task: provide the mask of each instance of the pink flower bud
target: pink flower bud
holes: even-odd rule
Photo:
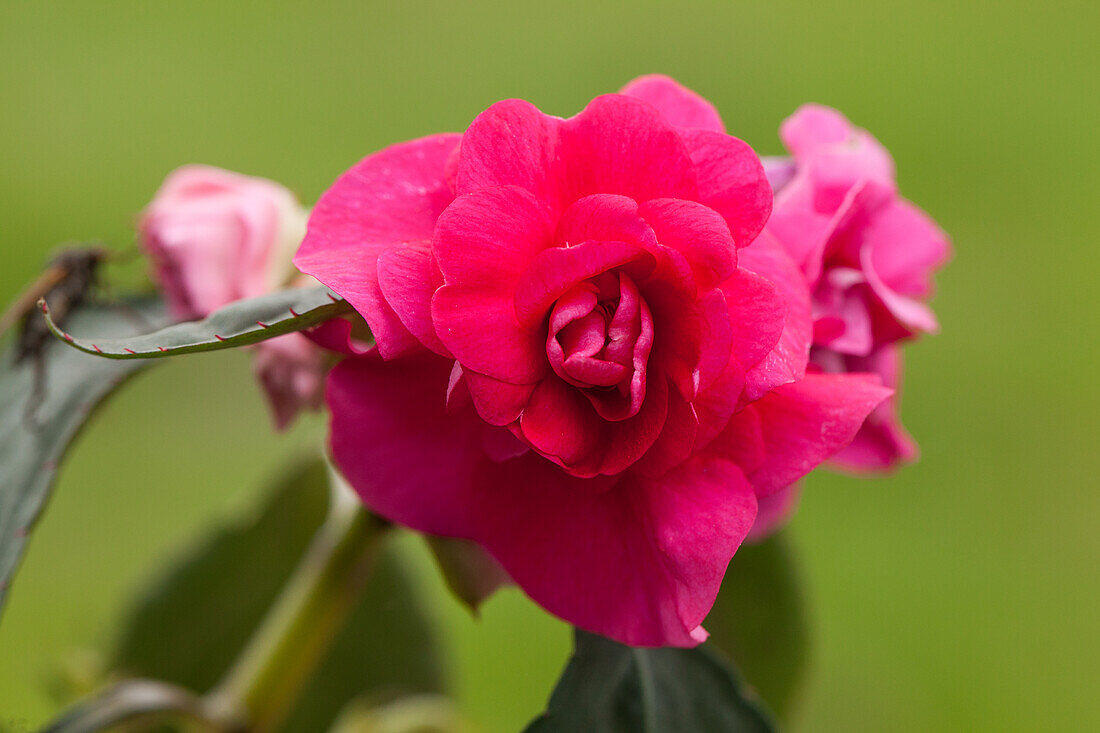
[[[182,319],[201,318],[235,300],[259,296],[284,287],[297,272],[290,260],[304,234],[306,212],[287,189],[274,182],[208,166],[190,165],[170,173],[140,221],[141,242],[153,262],[155,276],[175,317]],[[324,353],[303,335],[293,334],[264,342],[255,348],[254,372],[268,398],[277,429],[285,429],[302,408],[316,409],[322,401],[325,362]]]
[[[171,172],[140,220],[140,238],[154,265],[154,275],[163,290],[173,313],[180,319],[200,318],[235,300],[261,295],[280,288],[293,272],[290,259],[304,233],[305,212],[288,190],[269,180],[251,177],[209,166],[189,165]]]

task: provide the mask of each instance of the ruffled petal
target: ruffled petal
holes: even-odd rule
[[[765,277],[743,268],[738,268],[736,275],[722,284],[727,312],[727,319],[732,329],[731,349],[739,367],[748,370],[758,365],[777,347],[787,323],[788,305],[777,285]]]
[[[780,126],[780,137],[812,184],[814,191],[814,205],[820,211],[828,213],[835,211],[852,187],[862,182],[872,182],[894,190],[896,177],[893,160],[886,149],[869,133],[854,126],[839,111],[820,105],[808,104],[801,107]]]
[[[441,340],[463,366],[499,380],[516,384],[531,384],[539,381],[548,369],[543,339],[537,330],[524,328],[517,322],[511,293],[502,293],[484,289],[476,283],[445,285],[437,291],[432,300],[432,314]]]
[[[551,245],[556,221],[546,204],[524,188],[511,185],[484,189],[458,197],[437,219],[432,240],[432,250],[446,283],[475,283],[489,290],[513,290],[519,276],[525,271],[536,254]]]
[[[700,421],[692,403],[687,402],[676,390],[669,390],[667,415],[659,436],[641,458],[634,463],[631,470],[650,477],[659,477],[686,461],[693,453],[697,434],[700,428]]]

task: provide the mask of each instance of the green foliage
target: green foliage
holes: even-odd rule
[[[708,642],[734,659],[747,680],[783,721],[789,720],[807,661],[808,631],[805,616],[805,606],[792,548],[784,533],[779,533],[756,545],[743,545],[732,560],[716,603],[703,625],[712,634]]]
[[[78,337],[64,331],[52,320],[48,308],[42,305],[50,329],[59,339],[84,352],[113,359],[138,359],[159,358],[188,353],[212,351],[249,345],[292,332],[303,330],[350,311],[350,306],[323,286],[285,290],[258,297],[234,302],[218,310],[202,320],[174,324],[152,333],[124,338],[109,338],[110,334],[86,338]]]
[[[722,660],[704,647],[693,649],[644,649],[627,647],[599,636],[576,630],[574,653],[550,699],[547,712],[528,727],[525,733],[663,733],[668,731],[769,733],[775,728],[752,692]]]
[[[136,362],[112,362],[94,358],[48,341],[38,353],[17,359],[17,342],[11,342],[0,358],[0,605],[4,600],[7,589],[20,560],[33,525],[43,509],[57,475],[57,470],[69,446],[94,409],[125,379],[148,365]],[[135,321],[159,325],[166,322],[162,303],[150,300],[113,307],[84,307],[70,315],[66,322],[81,330],[92,330],[114,337],[135,332]]]
[[[112,653],[111,668],[121,673],[165,680],[196,691],[207,691],[219,681],[264,617],[325,517],[328,498],[327,475],[320,462],[290,473],[254,519],[223,527],[198,543],[135,602],[121,625],[122,633]],[[364,692],[377,699],[444,689],[441,659],[434,632],[420,610],[402,560],[389,546],[380,555],[360,601],[281,730],[288,731],[323,730],[349,701]]]

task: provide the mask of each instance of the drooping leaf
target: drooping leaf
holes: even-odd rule
[[[351,306],[323,286],[285,290],[255,298],[236,301],[220,309],[202,320],[174,324],[151,333],[123,338],[111,338],[112,334],[101,333],[90,337],[81,337],[63,330],[51,319],[49,309],[41,304],[50,329],[59,339],[84,352],[113,359],[145,359],[232,348],[253,344],[288,333],[304,330],[351,311]]]
[[[784,722],[789,720],[807,662],[808,638],[805,605],[797,575],[794,552],[783,531],[756,545],[743,545],[733,558],[714,607],[704,622],[704,626],[712,635],[706,644],[715,646],[736,662],[744,677]]]
[[[665,648],[655,649],[633,648],[578,630],[575,639],[575,650],[550,699],[546,713],[528,726],[525,733],[665,733],[673,731],[748,733],[766,733],[776,729],[754,695],[723,660],[705,647],[690,649]]]
[[[60,464],[70,443],[95,408],[126,378],[150,364],[139,362],[115,362],[93,358],[52,341],[45,343],[37,355],[30,355],[17,362],[16,343],[9,344],[0,358],[0,607],[19,562],[32,527],[46,503]],[[75,328],[116,336],[135,333],[144,322],[155,328],[167,322],[163,305],[159,301],[148,300],[115,306],[85,306],[71,314],[67,321]]]
[[[323,464],[317,462],[290,473],[254,518],[226,526],[200,541],[137,600],[120,626],[124,630],[114,649],[110,667],[123,674],[162,679],[202,693],[213,687],[234,661],[289,578],[326,513],[328,498],[327,476]],[[363,595],[283,726],[284,731],[324,730],[350,700],[364,692],[382,698],[406,694],[441,692],[443,688],[442,660],[435,633],[421,611],[407,571],[394,545],[387,542],[375,565]]]
[[[501,565],[478,544],[469,540],[426,535],[426,540],[446,583],[454,595],[476,614],[480,604],[502,586],[512,581]]]

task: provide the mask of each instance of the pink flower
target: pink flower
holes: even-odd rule
[[[805,373],[811,334],[809,294],[797,267],[771,237],[757,238],[770,210],[771,192],[759,159],[745,143],[728,135],[712,105],[664,76],[638,79],[618,94],[599,97],[572,119],[555,118],[518,99],[499,102],[477,117],[463,135],[438,135],[403,143],[369,156],[343,175],[316,205],[295,264],[345,297],[369,323],[378,350],[346,359],[330,374],[326,399],[332,411],[331,443],[335,460],[369,507],[392,520],[431,534],[469,538],[481,543],[534,600],[569,622],[630,644],[692,646],[707,636],[700,626],[718,591],[727,563],[754,523],[758,500],[781,491],[846,444],[866,415],[890,393],[872,377]]]
[[[944,234],[927,215],[897,194],[893,162],[888,152],[869,133],[855,127],[837,111],[817,105],[805,105],[783,123],[779,134],[792,155],[791,160],[769,159],[766,169],[775,191],[775,206],[767,229],[800,266],[813,292],[813,361],[823,371],[836,373],[869,371],[881,375],[886,385],[897,387],[901,356],[892,344],[938,329],[934,314],[925,302],[932,293],[932,273],[949,258],[950,247]],[[838,463],[853,469],[887,468],[917,455],[915,446],[898,421],[896,404],[891,402],[879,408]]]
[[[207,166],[192,165],[180,168],[169,175],[142,216],[139,227],[141,241],[154,266],[154,274],[174,315],[180,319],[198,319],[236,300],[259,296],[284,287],[295,272],[289,260],[303,236],[306,213],[287,189],[273,182]],[[255,350],[254,371],[267,395],[278,430],[286,427],[301,408],[317,408],[322,400],[324,354],[302,335],[293,334],[259,344]]]

